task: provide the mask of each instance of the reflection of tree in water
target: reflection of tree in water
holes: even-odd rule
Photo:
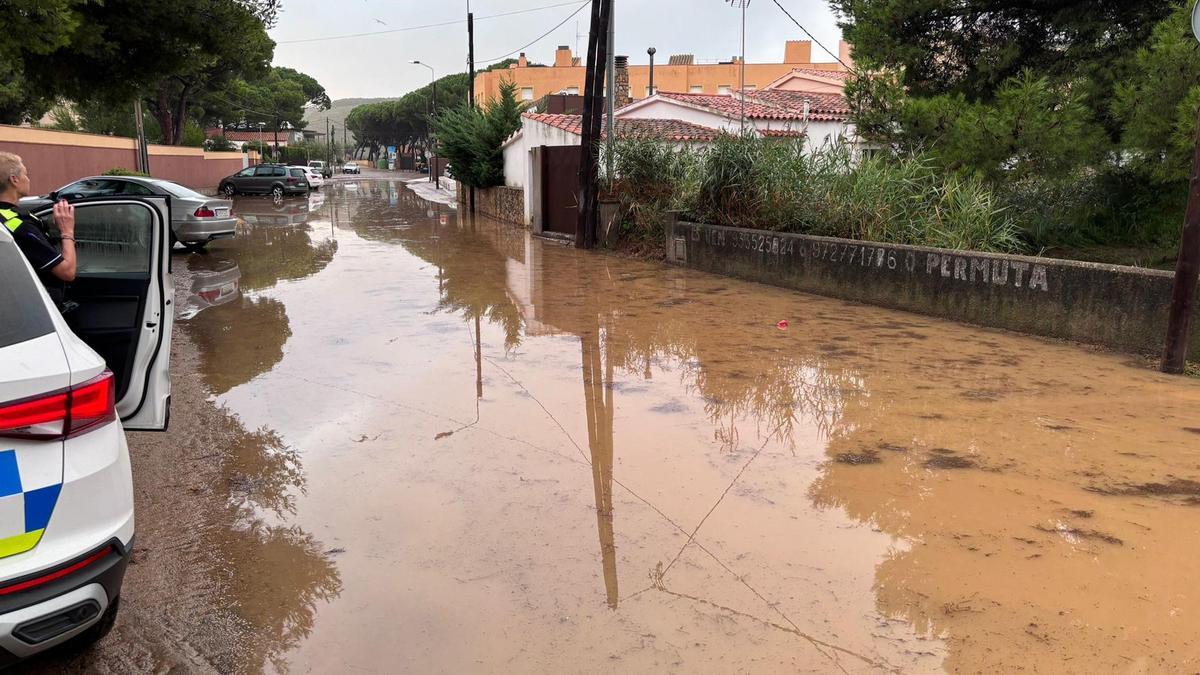
[[[268,297],[249,298],[244,295],[235,301],[209,309],[195,320],[187,324],[188,333],[200,348],[202,373],[206,383],[214,394],[220,395],[270,370],[281,360],[283,346],[291,335],[288,317],[283,303]]]
[[[221,471],[230,490],[226,516],[227,527],[220,534],[229,540],[218,545],[230,553],[231,569],[222,581],[232,607],[251,630],[241,672],[263,672],[268,661],[275,670],[287,670],[284,656],[310,634],[318,602],[327,602],[340,595],[342,584],[335,564],[319,542],[298,526],[274,522],[292,515],[296,493],[304,490],[304,474],[296,449],[286,446],[278,434],[266,428],[251,433],[245,430],[236,416],[223,417],[233,443]],[[265,511],[275,514],[271,523],[259,515]]]
[[[298,280],[318,273],[330,263],[337,249],[337,241],[327,240],[314,243],[311,236],[311,227],[306,224],[277,226],[241,224],[236,239],[237,251],[235,255],[241,270],[241,287],[244,292],[271,288],[281,280]]]
[[[463,314],[469,320],[481,316],[504,330],[506,348],[511,349],[521,344],[523,321],[519,309],[507,292],[507,273],[503,255],[493,247],[491,238],[457,224],[455,215],[449,212],[447,225],[440,225],[437,220],[444,208],[417,198],[411,191],[403,190],[399,199],[400,205],[392,217],[403,224],[382,226],[374,209],[363,208],[355,213],[351,224],[362,238],[399,244],[409,252],[440,270],[439,282],[441,294],[437,310]]]

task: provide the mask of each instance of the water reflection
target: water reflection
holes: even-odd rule
[[[1071,657],[1116,668],[1131,658],[1155,670],[1181,663],[1168,655],[1173,645],[1197,654],[1197,619],[1177,617],[1177,599],[1190,593],[1176,576],[1147,581],[1148,550],[1169,569],[1200,573],[1192,545],[1180,545],[1174,534],[1182,521],[1190,533],[1199,531],[1192,509],[1153,498],[1195,478],[1200,453],[1186,419],[1200,402],[1198,392],[1071,348],[991,333],[971,340],[972,330],[870,308],[849,308],[845,305],[602,256],[588,256],[530,239],[525,233],[467,216],[445,227],[400,196],[388,227],[369,211],[354,226],[363,237],[396,242],[437,267],[440,309],[502,327],[509,352],[536,336],[573,335],[578,338],[605,602],[614,609],[619,603],[613,496],[614,460],[624,449],[614,443],[614,369],[632,380],[674,375],[703,406],[716,446],[748,467],[759,453],[784,453],[817,470],[806,491],[817,510],[835,509],[895,542],[875,566],[874,609],[822,607],[825,617],[841,616],[836,632],[860,634],[847,656],[864,664],[959,669],[1033,667],[1051,668]],[[701,551],[770,607],[750,616],[807,639],[803,600],[779,601],[790,592],[776,579],[761,577],[753,586],[713,550]],[[1148,429],[1131,411],[1144,410],[1145,400],[1172,401],[1160,409],[1170,429]],[[864,591],[850,579],[820,578],[855,599]],[[788,565],[787,558],[767,549],[746,565]],[[654,589],[679,596],[671,586],[673,560],[656,577]],[[1131,630],[1147,637],[1141,645],[1114,643],[1105,636]],[[771,492],[760,486],[764,517],[780,513]],[[1149,434],[1170,455],[1139,451]],[[1113,494],[1137,494],[1136,485],[1147,485],[1139,502],[1120,501]],[[1107,415],[1128,419],[1127,431],[1099,421]],[[820,521],[792,502],[793,518]],[[663,414],[682,412],[687,403],[661,405]],[[792,320],[789,332],[773,328],[780,317]],[[944,636],[949,647],[943,662],[937,642]]]
[[[196,256],[191,259],[188,264],[191,275],[190,291],[177,310],[177,317],[181,320],[189,320],[205,309],[222,305],[231,302],[240,296],[239,283],[241,276],[240,268],[235,260],[219,255]]]

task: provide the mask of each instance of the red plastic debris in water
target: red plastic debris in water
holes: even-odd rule
[[[777,323],[777,328],[781,330],[786,330],[788,327],[788,322],[785,318],[785,320],[782,320]]]

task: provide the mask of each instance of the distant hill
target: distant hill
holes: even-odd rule
[[[325,132],[326,117],[331,125],[336,125],[336,140],[340,142],[342,138],[342,131],[345,119],[356,106],[371,103],[393,100],[395,98],[347,98],[332,100],[332,107],[328,110],[324,111],[313,108],[308,109],[305,120],[307,128],[318,131]],[[346,138],[352,138],[354,134],[348,134]]]

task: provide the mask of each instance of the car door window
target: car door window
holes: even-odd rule
[[[255,167],[250,167],[238,172],[235,176],[238,177],[252,177],[255,173]]]
[[[260,166],[255,169],[254,175],[257,177],[268,177],[274,175],[273,172],[276,167]]]
[[[124,181],[122,190],[119,194],[123,195],[140,196],[149,196],[155,194],[154,191],[146,186],[136,182],[130,181]]]
[[[116,273],[147,273],[150,269],[152,250],[152,212],[147,208],[133,204],[94,204],[76,209],[76,244],[77,274]],[[58,238],[58,229],[51,212],[40,216],[53,238]]]
[[[11,238],[0,240],[0,317],[5,317],[0,323],[0,349],[51,333],[54,327],[34,278],[23,259],[23,255]]]
[[[306,171],[303,169],[290,169],[291,176],[298,178],[306,178]]]
[[[272,167],[272,171],[271,176],[282,177],[287,175],[287,170],[283,167]]]
[[[58,197],[73,199],[102,196],[110,196],[119,194],[123,186],[123,182],[109,179],[85,179],[71,184],[58,191]]]

